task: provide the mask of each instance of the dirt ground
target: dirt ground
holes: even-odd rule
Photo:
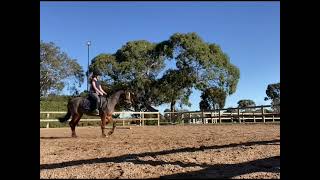
[[[78,138],[71,138],[71,130],[66,128],[40,129],[40,178],[94,178],[113,179],[120,178],[129,179],[154,178],[175,179],[179,178],[183,179],[190,178],[233,178],[237,179],[248,178],[267,178],[280,179],[280,124],[233,124],[231,125],[198,125],[147,127],[134,127],[131,129],[116,129],[113,135],[106,138],[101,137],[101,131],[99,127],[76,128]]]

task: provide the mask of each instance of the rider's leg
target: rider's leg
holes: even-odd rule
[[[98,94],[94,93],[92,93],[92,95],[95,101],[93,104],[93,106],[94,106],[92,110],[93,110],[94,113],[99,114],[99,109],[98,111],[99,103],[99,98]]]

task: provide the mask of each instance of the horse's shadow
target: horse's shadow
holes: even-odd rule
[[[229,178],[244,174],[255,172],[280,172],[280,156],[276,156],[262,159],[235,164],[220,164],[212,165],[204,163],[186,163],[179,161],[171,162],[167,162],[160,160],[143,160],[140,158],[148,156],[155,157],[159,155],[163,155],[175,153],[192,152],[208,150],[226,148],[239,147],[246,148],[247,146],[262,145],[272,145],[277,144],[281,141],[277,139],[276,140],[248,142],[236,144],[221,145],[211,146],[202,146],[198,148],[186,148],[167,150],[155,152],[148,152],[137,154],[129,154],[115,157],[93,158],[95,159],[78,160],[59,163],[48,164],[44,164],[40,165],[40,170],[61,168],[86,164],[109,163],[116,163],[131,162],[135,164],[148,164],[154,166],[169,164],[173,165],[177,165],[181,167],[200,167],[203,169],[198,171],[193,172],[181,173],[163,176],[161,178],[167,179],[180,177],[184,179],[190,177],[199,177],[204,178],[208,177],[225,178]]]

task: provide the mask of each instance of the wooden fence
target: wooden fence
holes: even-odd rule
[[[253,106],[255,107],[239,108],[235,108],[221,109],[209,111],[200,111],[178,112],[165,112],[164,115],[170,122],[179,121],[183,124],[187,122],[190,124],[195,124],[202,123],[200,124],[214,123],[235,122],[235,121],[240,123],[245,122],[254,122],[252,123],[261,122],[265,123],[268,122],[280,122],[280,112],[266,112],[266,109],[272,106]],[[225,112],[229,110],[230,111],[237,111],[235,112]]]
[[[280,122],[280,112],[267,112],[265,111],[272,106],[253,106],[255,107],[239,108],[235,108],[221,109],[209,111],[198,111],[176,112],[164,112],[164,118],[161,118],[165,121],[160,121],[160,112],[115,112],[112,114],[134,114],[138,115],[138,118],[114,118],[114,121],[121,122],[124,127],[126,123],[130,124],[131,121],[139,121],[139,126],[144,126],[146,121],[150,120],[157,121],[157,125],[160,126],[160,124],[177,124],[177,122],[183,124],[187,123],[190,124],[206,124],[210,123],[214,124],[219,123],[235,123],[233,122],[244,123],[251,122],[253,123]],[[46,114],[46,119],[40,119],[40,122],[47,122],[46,128],[50,128],[50,122],[57,122],[57,119],[50,119],[50,114],[64,114],[67,112],[48,111],[40,112],[40,114]],[[93,119],[81,119],[82,122],[89,121],[100,121],[100,118]],[[153,117],[145,117],[146,114],[150,116],[151,115]],[[225,112],[227,111],[234,111],[232,112]]]
[[[125,126],[125,122],[127,122],[129,125],[131,121],[139,121],[139,125],[141,126],[145,125],[145,121],[151,120],[156,121],[158,126],[160,125],[160,113],[158,112],[114,112],[113,115],[118,114],[135,114],[139,115],[139,118],[114,118],[114,121],[117,122],[122,121],[122,125]],[[50,119],[50,114],[66,114],[66,112],[52,111],[42,111],[44,112],[40,112],[40,114],[46,114],[46,119],[40,119],[40,122],[47,122],[47,123],[46,127],[49,128],[50,126],[50,122],[58,122],[58,119]],[[90,119],[81,119],[82,122],[97,121],[101,121],[101,119],[99,118],[92,119],[94,118]],[[148,114],[156,116],[157,117],[145,117],[146,114]]]

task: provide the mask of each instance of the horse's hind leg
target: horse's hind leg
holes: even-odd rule
[[[105,129],[107,118],[106,114],[102,113],[104,114],[101,114],[100,118],[101,116],[101,125],[102,137],[106,137],[105,130]]]
[[[72,117],[72,119],[69,123],[69,124],[71,128],[72,133],[72,137],[77,137],[75,130],[75,128],[81,117],[79,114],[74,114]]]
[[[83,114],[81,114],[83,113],[79,114],[77,120],[76,118],[75,125],[77,126]]]

